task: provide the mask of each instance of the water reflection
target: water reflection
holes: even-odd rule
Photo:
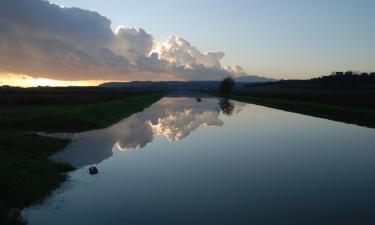
[[[170,141],[175,142],[185,138],[202,125],[209,127],[220,127],[224,124],[220,118],[221,114],[229,115],[240,112],[244,104],[237,102],[233,103],[228,100],[207,97],[203,98],[199,97],[200,102],[196,98],[186,97],[165,97],[150,107],[139,113],[135,114],[128,118],[106,129],[74,134],[73,137],[73,143],[65,150],[54,156],[54,159],[70,163],[77,167],[98,163],[113,155],[113,150],[119,150],[124,151],[142,148],[154,140],[154,136],[158,135],[166,137]]]
[[[219,100],[219,104],[224,114],[228,115],[232,115],[235,108],[234,104],[232,102],[231,103],[229,99],[225,98],[222,98]]]
[[[83,224],[98,225],[108,224],[115,225],[131,224],[144,225],[156,224],[171,225],[226,225],[230,224],[243,225],[253,224],[260,225],[337,225],[375,224],[375,175],[375,130],[287,112],[254,105],[240,105],[233,101],[234,108],[224,100],[203,98],[199,103],[194,95],[191,99],[181,98],[165,98],[143,112],[135,115],[107,129],[74,135],[75,141],[62,157],[71,162],[77,159],[75,166],[100,161],[112,154],[112,148],[126,150],[144,148],[140,151],[119,152],[113,150],[113,156],[98,164],[99,175],[89,176],[86,166],[69,174],[70,179],[43,204],[29,208],[22,213],[30,224],[79,225]],[[223,126],[204,129],[197,129],[202,126]],[[230,117],[225,114],[222,109],[228,113]]]

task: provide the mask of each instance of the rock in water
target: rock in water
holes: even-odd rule
[[[89,168],[89,171],[90,175],[98,174],[98,169],[94,166],[93,166]]]

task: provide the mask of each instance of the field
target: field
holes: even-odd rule
[[[264,98],[268,98],[288,100],[296,101],[311,102],[323,104],[334,105],[348,107],[362,108],[367,109],[371,109],[375,110],[375,89],[337,89],[329,88],[331,89],[317,88],[314,89],[310,88],[294,88],[282,87],[275,85],[270,85],[268,86],[249,86],[248,88],[239,90],[234,92],[234,94]]]
[[[50,192],[58,187],[66,178],[65,172],[75,169],[69,165],[51,161],[47,158],[67,145],[71,141],[39,136],[28,132],[35,131],[46,131],[75,132],[103,128],[145,108],[162,97],[165,93],[157,92],[155,93],[133,93],[129,95],[123,93],[115,95],[115,100],[103,101],[103,94],[96,98],[90,93],[86,95],[80,92],[80,99],[76,100],[75,104],[67,105],[57,101],[63,94],[54,93],[45,97],[48,101],[44,102],[39,98],[35,105],[19,103],[14,106],[4,106],[0,107],[0,205],[0,224],[23,224],[22,220],[19,216],[19,210],[44,199]],[[18,92],[16,95],[8,94],[7,98],[19,98]],[[43,96],[39,91],[30,97]]]
[[[59,131],[68,132],[88,130],[92,129],[103,128],[116,122],[125,117],[141,110],[163,95],[159,93],[154,94],[142,94],[130,96],[119,100],[115,100],[96,103],[68,105],[41,105],[19,106],[6,106],[0,108],[0,130],[36,131],[46,131],[50,132]]]
[[[227,97],[242,101],[266,106],[279,109],[303,114],[318,117],[374,128],[375,126],[375,90],[353,89],[315,89],[293,88],[287,88],[275,86],[253,86],[243,90],[235,91]]]
[[[26,88],[20,88],[10,87],[8,88],[0,87],[0,107],[7,106],[43,105],[69,105],[91,103],[96,103],[100,101],[109,101],[127,98],[133,96],[137,96],[153,92],[150,91],[138,90],[127,88],[112,88],[90,87],[48,87]]]

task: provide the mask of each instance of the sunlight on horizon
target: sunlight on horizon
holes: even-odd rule
[[[38,78],[26,75],[6,74],[5,73],[4,78],[0,79],[0,86],[5,86],[5,85],[9,86],[20,87],[36,87],[40,86],[45,87],[47,86],[54,87],[79,86],[96,86],[109,81],[105,80],[96,80],[74,81],[68,81],[56,80],[44,78]]]

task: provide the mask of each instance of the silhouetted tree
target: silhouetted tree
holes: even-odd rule
[[[220,89],[219,90],[221,94],[229,94],[231,92],[235,85],[234,79],[231,77],[226,77],[228,78],[224,78],[220,86]]]
[[[351,71],[347,71],[347,73],[346,71],[344,75],[347,76],[353,76],[355,74]]]
[[[328,76],[324,76],[307,80],[294,80],[278,81],[283,87],[298,88],[369,88],[373,89],[375,86],[375,77],[373,72],[348,71],[346,72],[334,72]]]
[[[225,98],[221,98],[219,101],[219,105],[223,113],[227,115],[232,115],[235,107],[234,104],[229,101],[229,99]]]

